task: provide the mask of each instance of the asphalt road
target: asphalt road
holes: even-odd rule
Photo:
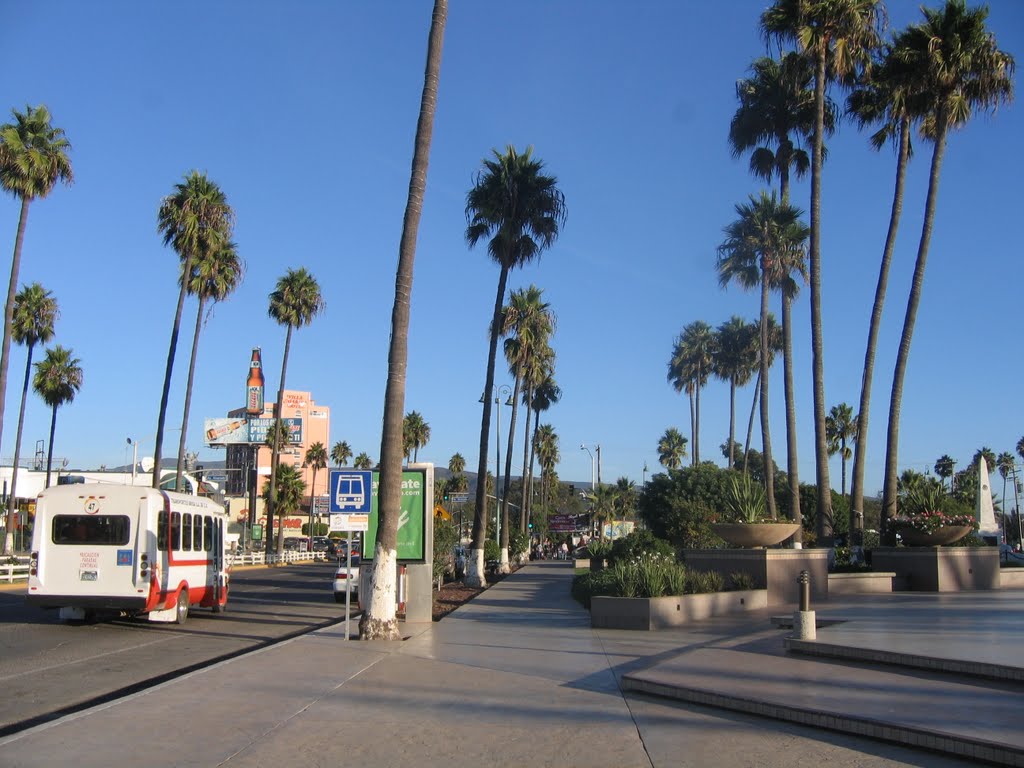
[[[314,563],[267,568],[258,567],[234,571],[227,612],[215,615],[208,609],[194,608],[184,625],[150,623],[141,619],[121,619],[89,624],[67,624],[58,620],[56,612],[25,605],[22,589],[0,591],[0,690],[0,734],[12,732],[33,723],[145,687],[190,670],[316,628],[344,620],[344,604],[335,603],[333,593],[334,564]],[[272,673],[255,665],[248,673],[256,675]]]

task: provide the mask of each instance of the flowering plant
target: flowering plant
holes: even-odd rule
[[[932,533],[941,528],[952,526],[968,526],[977,527],[973,514],[961,513],[948,514],[942,511],[942,506],[949,500],[938,485],[923,485],[909,489],[900,505],[900,513],[892,519],[895,526],[907,528],[925,533]]]

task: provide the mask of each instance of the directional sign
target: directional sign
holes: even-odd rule
[[[371,510],[372,486],[372,472],[368,470],[332,470],[329,475],[330,513],[358,513],[369,514]]]
[[[466,492],[462,492],[460,493],[453,493],[449,494],[449,498],[452,503],[466,503],[469,498],[469,494]]]

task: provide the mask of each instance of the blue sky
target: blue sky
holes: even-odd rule
[[[177,259],[156,234],[156,208],[186,172],[199,168],[221,185],[237,214],[236,241],[248,268],[242,287],[213,312],[201,339],[188,446],[210,460],[224,454],[202,446],[202,420],[241,406],[251,346],[262,346],[269,400],[279,377],[285,330],[267,317],[267,297],[286,268],[307,267],[320,282],[328,311],[294,336],[287,384],[332,407],[331,438],[378,457],[395,270],[432,3],[5,3],[0,108],[46,103],[72,143],[76,183],[31,206],[20,282],[39,281],[56,295],[62,312],[54,341],[73,348],[86,372],[82,392],[58,415],[56,454],[80,469],[125,463],[129,435],[150,455],[176,293]],[[450,7],[428,186],[416,261],[406,408],[422,412],[433,432],[420,458],[444,465],[457,450],[476,468],[489,317],[499,274],[481,246],[470,252],[465,242],[465,194],[492,147],[532,145],[565,194],[569,215],[561,237],[539,263],[512,274],[510,289],[537,283],[557,315],[557,377],[565,398],[545,416],[561,437],[561,478],[589,481],[592,463],[579,444],[602,445],[602,480],[657,471],[656,441],[669,425],[689,434],[688,403],[665,382],[673,339],[691,320],[724,323],[733,313],[754,320],[759,297],[716,285],[715,250],[737,203],[763,188],[729,152],[726,130],[736,107],[734,85],[765,50],[756,26],[767,0],[717,3],[575,1],[453,2]],[[1020,297],[1024,274],[1019,237],[1022,118],[1019,103],[977,119],[948,142],[926,283],[906,380],[899,465],[924,470],[946,452],[964,465],[978,447],[1010,451],[1024,432],[1021,406]],[[867,325],[891,201],[894,164],[892,151],[873,152],[853,124],[843,123],[830,145],[823,181],[823,301],[827,403],[857,404]],[[880,490],[891,375],[921,223],[930,149],[923,144],[911,168],[878,355],[867,469],[867,492]],[[808,289],[793,308],[801,480],[814,482]],[[728,430],[728,387],[712,381],[702,397],[702,458],[718,458]],[[996,0],[989,20],[1000,47],[1024,62],[1024,3]],[[168,417],[169,427],[179,426],[195,303],[186,304]],[[13,348],[1,455],[11,457],[25,351]],[[775,452],[783,465],[785,435],[780,363],[773,369],[771,403]],[[49,412],[30,396],[22,453],[48,436]],[[19,204],[0,198],[0,241],[13,247]],[[916,2],[888,2],[893,28],[918,19]],[[792,202],[807,209],[809,181],[794,184]],[[179,432],[169,431],[163,452],[174,454]],[[744,422],[752,389],[737,398]],[[832,461],[832,485],[840,486],[838,457]]]

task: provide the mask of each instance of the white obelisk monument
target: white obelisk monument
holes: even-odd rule
[[[994,516],[994,508],[990,485],[990,477],[985,459],[982,455],[979,459],[978,473],[979,471],[977,500],[976,507],[976,519],[979,525],[978,534],[983,538],[993,540],[993,543],[998,543],[1000,539],[1000,531]]]

